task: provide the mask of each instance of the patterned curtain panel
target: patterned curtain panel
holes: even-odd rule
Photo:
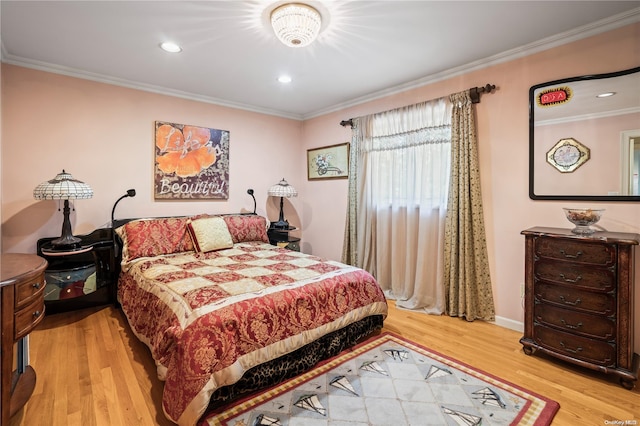
[[[474,109],[468,90],[449,96],[453,106],[451,125],[452,150],[451,179],[445,230],[445,251],[444,282],[446,290],[448,315],[463,317],[470,322],[476,319],[495,320],[495,314],[487,252],[481,192]]]
[[[450,162],[450,131],[451,107],[449,101],[443,98],[355,119],[351,151],[349,194],[350,198],[342,260],[371,272],[377,279],[388,297],[397,300],[397,305],[409,309],[420,309],[430,313],[442,313],[445,309],[445,294],[443,281],[444,228],[449,188]]]
[[[361,179],[358,179],[358,160],[360,156],[360,149],[364,137],[363,126],[364,119],[358,118],[352,119],[352,139],[350,144],[349,157],[348,192],[348,200],[344,239],[342,257],[342,262],[353,266],[358,266],[357,245],[357,201],[359,192],[358,185]]]

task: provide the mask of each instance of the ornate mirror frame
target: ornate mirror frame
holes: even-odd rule
[[[636,173],[640,166],[640,66],[631,69],[610,73],[567,78],[534,85],[529,89],[529,198],[536,200],[640,201],[640,183]],[[589,152],[589,156],[581,158],[579,166],[563,169],[549,159],[549,154],[555,154],[562,140],[576,141],[575,145]],[[607,91],[618,92],[609,98],[597,99],[596,95]],[[568,151],[562,159],[568,164],[575,160]],[[597,188],[592,192],[588,192],[592,188]]]

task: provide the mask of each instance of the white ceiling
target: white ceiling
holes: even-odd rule
[[[323,15],[324,27],[318,39],[308,47],[295,49],[284,46],[277,40],[268,24],[269,11],[286,1],[7,1],[0,2],[0,30],[3,62],[291,118],[305,119],[391,93],[426,83],[640,20],[640,1],[310,1],[300,0],[317,8]],[[170,54],[158,49],[159,42],[172,40],[184,48],[180,54]],[[291,75],[293,82],[285,86],[276,80],[281,73]]]

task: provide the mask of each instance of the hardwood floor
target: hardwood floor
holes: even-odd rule
[[[121,311],[110,306],[47,316],[30,337],[30,360],[37,373],[36,389],[26,406],[12,418],[10,426],[121,426],[171,425],[162,412],[161,401],[162,383],[156,378],[155,367],[148,350],[132,333]],[[520,333],[480,321],[470,323],[458,318],[420,314],[398,309],[390,302],[390,312],[385,324],[385,330],[394,332],[439,352],[559,402],[561,407],[554,420],[553,425],[575,425],[640,424],[640,384],[632,392],[621,388],[616,379],[542,356],[526,356],[519,343]]]

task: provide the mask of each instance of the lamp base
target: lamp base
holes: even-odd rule
[[[280,205],[279,220],[276,222],[271,223],[270,227],[277,229],[288,229],[289,227],[289,222],[284,219],[283,206],[283,201],[284,197],[280,197]]]
[[[64,235],[50,242],[53,249],[56,250],[69,250],[79,248],[81,245],[81,239],[70,235]]]
[[[61,236],[55,240],[51,241],[52,246],[55,250],[72,249],[80,247],[81,239],[73,236],[71,229],[71,225],[69,217],[70,213],[69,201],[66,199],[64,200],[63,217],[63,222]]]
[[[289,224],[288,222],[283,220],[280,220],[276,222],[272,222],[270,225],[271,228],[278,229],[286,230],[289,228]]]

